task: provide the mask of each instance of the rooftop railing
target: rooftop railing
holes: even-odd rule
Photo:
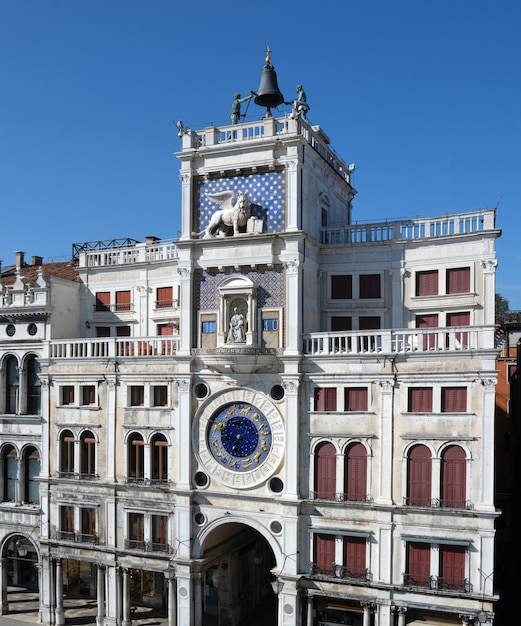
[[[321,243],[329,245],[349,245],[406,240],[412,240],[453,236],[484,231],[489,231],[495,229],[495,209],[485,209],[477,212],[462,213],[438,217],[388,221],[379,223],[357,224],[357,223],[344,226],[322,228],[320,232]]]
[[[178,257],[176,243],[172,240],[149,243],[138,243],[127,247],[90,250],[86,250],[79,253],[79,267],[96,267],[129,265],[138,263],[153,262],[175,259]]]

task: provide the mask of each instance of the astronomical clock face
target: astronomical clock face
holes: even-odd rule
[[[278,468],[282,459],[284,450],[284,426],[278,411],[267,398],[248,390],[230,390],[216,397],[208,403],[196,425],[197,446],[201,463],[212,478],[224,484],[239,488],[254,486],[270,478]]]
[[[252,404],[238,402],[220,409],[209,422],[207,436],[208,446],[214,458],[229,470],[241,472],[247,471],[260,464],[268,457],[272,443],[272,437],[271,428],[265,415]]]

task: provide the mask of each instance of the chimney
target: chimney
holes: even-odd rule
[[[160,238],[155,236],[146,236],[145,239],[146,244],[149,245],[154,244],[160,241]]]
[[[43,262],[43,257],[39,256],[32,256],[31,266],[32,265],[34,265],[41,266]]]
[[[24,266],[24,257],[25,253],[22,251],[18,251],[15,253],[16,257],[16,269],[22,269]]]

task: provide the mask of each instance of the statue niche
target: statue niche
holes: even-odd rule
[[[239,228],[245,227],[250,217],[251,207],[247,191],[243,191],[236,193],[230,190],[205,195],[212,201],[216,202],[222,208],[214,212],[206,228],[202,231],[196,234],[197,237],[211,238],[218,229],[219,235],[225,236],[228,228],[233,228],[233,235],[235,236],[240,234]]]

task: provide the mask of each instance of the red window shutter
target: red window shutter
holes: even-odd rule
[[[409,403],[408,412],[432,412],[432,388],[427,387],[425,388],[409,388]]]
[[[326,534],[314,534],[314,561],[323,573],[333,573],[335,560],[335,536]]]
[[[466,460],[464,451],[458,446],[450,446],[445,452],[442,457],[441,476],[442,506],[453,508],[464,508],[466,500]]]
[[[456,313],[447,313],[447,321],[446,325],[449,327],[460,326],[470,326],[470,312],[460,312]]]
[[[158,324],[157,327],[157,334],[160,336],[169,336],[173,335],[173,325],[167,324]]]
[[[464,268],[447,269],[447,294],[466,293],[470,293],[470,267]]]
[[[359,443],[355,443],[348,448],[347,453],[347,461],[345,465],[345,487],[347,494],[348,501],[365,501],[367,492],[367,454],[363,445]]]
[[[366,564],[366,537],[351,537],[347,536],[344,537],[343,550],[343,562],[350,575],[354,576],[359,575],[361,576],[365,574]]]
[[[352,331],[352,318],[347,316],[331,316],[331,331]]]
[[[416,296],[433,296],[438,294],[438,270],[431,270],[433,271],[416,272]]]
[[[336,450],[332,443],[323,443],[317,449],[315,457],[315,490],[317,499],[334,500],[336,497]]]
[[[315,391],[315,411],[336,411],[336,388],[316,388]]]
[[[430,544],[415,542],[409,542],[407,545],[407,563],[406,570],[411,584],[422,586],[429,586],[430,572]]]
[[[461,326],[470,326],[470,312],[460,312],[456,313],[448,313],[446,319],[446,324],[448,327]],[[468,348],[468,332],[456,332],[455,336],[456,343],[455,348]]]
[[[463,413],[467,411],[467,389],[464,387],[448,387],[442,388],[441,405],[441,412],[448,412]]]
[[[96,292],[96,311],[105,311],[110,310],[110,296],[111,296],[110,292]]]
[[[117,291],[116,294],[116,311],[128,310],[132,309],[131,308],[131,291]]]
[[[129,326],[120,326],[116,327],[116,336],[119,337],[130,337],[131,335],[131,327]]]
[[[465,546],[443,545],[439,545],[440,561],[440,570],[443,588],[460,588],[463,586],[465,577],[465,560],[466,550]]]
[[[438,327],[438,314],[428,314],[426,315],[416,315],[416,328],[434,328]]]
[[[364,387],[362,388],[345,388],[344,393],[344,411],[368,411],[368,389]]]
[[[101,338],[106,337],[110,337],[110,327],[96,327],[96,337]]]
[[[408,464],[408,505],[430,506],[431,500],[431,477],[432,467],[430,451],[426,446],[420,445],[413,447],[409,455]]]
[[[165,308],[172,307],[173,301],[173,289],[170,285],[169,287],[162,287],[157,289],[157,300],[156,304],[157,308]]]
[[[425,315],[416,315],[416,328],[437,328],[439,324],[438,321],[438,314],[429,314]],[[424,334],[423,339],[423,350],[436,349],[438,344],[438,336],[435,332],[431,334]]]
[[[331,278],[331,299],[352,299],[352,275],[332,275]]]
[[[360,295],[360,299],[372,299],[381,297],[380,274],[370,274],[366,275],[360,275],[359,279]]]

